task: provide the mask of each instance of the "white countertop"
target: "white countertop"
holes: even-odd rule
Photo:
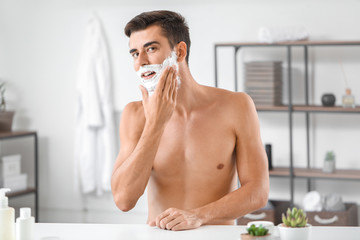
[[[49,223],[35,223],[35,240],[133,240],[197,240],[201,239],[212,240],[240,240],[240,234],[246,232],[246,226],[203,226],[197,229],[177,232],[162,230],[155,227],[150,227],[145,224],[71,224]],[[311,240],[320,240],[324,239],[329,240],[360,240],[360,227],[312,227]],[[279,240],[277,228],[275,228],[273,239]]]

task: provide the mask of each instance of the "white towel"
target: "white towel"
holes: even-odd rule
[[[305,211],[321,211],[323,207],[322,203],[322,199],[320,193],[316,191],[309,191],[305,196],[303,200],[303,207]]]
[[[82,50],[78,73],[77,86],[76,84],[78,98],[76,116],[75,145],[75,174],[78,187],[79,183],[83,193],[89,193],[96,190],[97,195],[101,195],[105,189],[106,192],[111,190],[110,184],[112,169],[116,156],[116,137],[114,115],[112,101],[112,89],[110,75],[110,68],[108,51],[99,19],[94,14],[89,21],[87,26],[85,40]]]
[[[291,41],[304,40],[308,39],[309,35],[305,28],[301,26],[284,26],[280,27],[261,27],[258,32],[258,41],[260,42],[267,43],[271,43],[287,41]]]

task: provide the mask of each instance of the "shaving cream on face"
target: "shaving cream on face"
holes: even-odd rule
[[[162,64],[157,64],[147,65],[141,66],[139,70],[138,69],[137,74],[140,79],[140,84],[146,88],[150,97],[154,92],[156,87],[162,73],[165,69],[166,67],[171,66],[175,66],[175,67],[178,72],[178,66],[176,52],[172,51],[170,56],[165,59]],[[143,79],[143,74],[147,74],[150,73],[154,75],[151,78],[147,79]],[[180,80],[179,76],[175,77],[177,78],[178,87],[179,89],[180,84]]]

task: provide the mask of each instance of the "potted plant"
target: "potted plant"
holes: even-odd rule
[[[289,207],[288,209],[285,216],[283,212],[282,217],[282,221],[284,222],[278,225],[279,232],[281,239],[288,240],[286,239],[297,240],[308,240],[310,235],[311,225],[307,223],[308,219],[307,219],[306,215],[302,209],[298,209],[294,207],[292,210]]]
[[[326,153],[326,154],[324,162],[323,172],[332,173],[335,171],[335,155],[333,151],[329,151],[327,152]]]
[[[11,131],[12,127],[12,124],[14,113],[13,111],[6,111],[5,91],[5,83],[3,82],[1,83],[0,84],[0,132],[6,132]]]
[[[270,235],[269,230],[265,227],[261,225],[257,227],[253,224],[248,228],[246,228],[247,232],[248,233],[242,233],[241,236],[241,240],[270,240]]]

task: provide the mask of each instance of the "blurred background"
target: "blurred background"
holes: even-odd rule
[[[121,113],[127,102],[141,100],[138,80],[134,71],[126,37],[123,30],[127,22],[141,12],[163,9],[179,12],[185,17],[190,28],[191,46],[189,65],[194,78],[201,84],[215,87],[214,44],[224,42],[257,42],[260,27],[285,26],[301,26],[308,32],[310,40],[328,41],[345,40],[360,41],[360,32],[358,28],[360,3],[356,0],[338,1],[334,0],[302,1],[274,0],[228,0],[218,1],[206,0],[189,1],[139,0],[127,1],[105,0],[14,0],[10,1],[0,0],[0,82],[6,82],[6,109],[15,112],[12,131],[36,131],[38,139],[38,178],[39,222],[145,223],[147,216],[146,193],[138,202],[134,209],[125,213],[116,208],[109,190],[99,194],[92,192],[83,194],[77,184],[74,155],[75,149],[76,111],[78,100],[76,85],[87,26],[94,13],[100,20],[109,53],[110,73],[117,153],[119,148],[118,129]],[[332,93],[336,98],[335,105],[342,106],[342,97],[345,93],[344,71],[356,103],[360,103],[360,46],[324,46],[309,48],[309,101],[315,105],[322,105],[321,98],[324,93]],[[327,151],[334,151],[336,158],[336,169],[360,169],[359,145],[360,141],[360,114],[324,114],[310,114],[310,167],[322,169]],[[287,112],[259,112],[263,143],[272,145],[272,163],[274,167],[289,167],[289,120]],[[287,88],[286,48],[261,48],[242,48],[237,55],[238,91],[244,91],[244,62],[259,61],[282,61],[284,90]],[[2,139],[0,145],[0,157],[21,154],[21,171],[27,173],[28,185],[35,186],[34,157],[34,138],[28,136],[23,138]],[[360,171],[350,180],[339,180],[335,178],[313,179],[310,184],[312,189],[324,195],[332,193],[339,194],[344,202],[360,203],[360,179]],[[305,119],[303,113],[293,113],[293,159],[295,167],[307,167]],[[234,91],[234,48],[222,48],[217,50],[218,76],[218,87]],[[304,104],[304,49],[293,47],[292,55],[293,103]],[[270,199],[290,201],[290,178],[271,177]],[[308,190],[308,183],[306,178],[294,178],[294,203],[301,205]],[[34,192],[10,198],[10,205],[17,207],[35,207]],[[288,93],[283,90],[283,104],[288,104]]]

